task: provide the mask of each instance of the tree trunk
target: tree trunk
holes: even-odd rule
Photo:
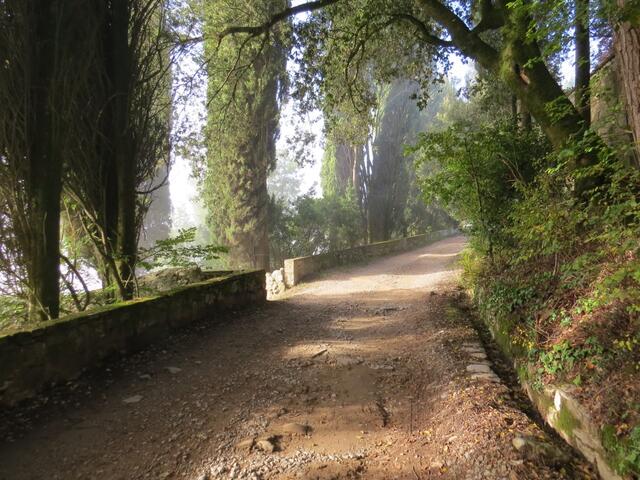
[[[522,101],[517,101],[517,115],[518,121],[517,126],[521,129],[525,131],[530,131],[532,126],[532,121],[531,114],[523,103]]]
[[[516,96],[512,95],[510,99],[511,113],[514,127],[518,127],[519,125],[518,104],[518,100]]]
[[[27,266],[31,291],[29,301],[29,317],[33,320],[43,320],[59,317],[59,242],[62,151],[56,143],[57,135],[52,86],[57,66],[56,62],[57,54],[56,29],[61,7],[59,3],[45,0],[37,0],[33,5],[31,30],[30,37],[32,48],[30,60],[31,72],[31,82],[29,86],[31,101],[28,113],[28,134],[29,152],[27,159],[29,163],[29,176],[26,187],[29,204],[28,218],[30,222],[29,229]]]
[[[620,75],[628,119],[635,147],[635,157],[636,165],[640,167],[640,23],[637,17],[633,18],[625,18],[616,25],[615,32],[615,49]],[[622,10],[627,5],[626,0],[618,0],[618,5]]]
[[[117,237],[116,252],[118,272],[121,281],[120,288],[120,295],[125,300],[133,297],[135,284],[135,268],[137,244],[136,215],[136,163],[129,123],[132,70],[129,42],[129,0],[112,0],[111,47],[112,51],[113,113],[113,152],[117,176]]]
[[[572,138],[576,137],[583,131],[582,118],[544,64],[535,60],[529,67],[525,67],[529,61],[540,57],[540,52],[536,44],[532,42],[526,44],[517,37],[506,50],[500,69],[501,76],[517,95],[524,106],[536,120],[555,148],[562,148]]]
[[[591,120],[590,97],[590,48],[589,25],[589,0],[575,0],[575,105],[583,120],[585,128],[589,128]]]
[[[582,117],[578,112],[544,63],[540,61],[542,57],[538,43],[531,36],[529,31],[532,21],[528,8],[521,6],[503,9],[504,21],[501,30],[503,37],[502,48],[498,51],[485,42],[458,17],[455,12],[438,0],[419,0],[419,3],[426,14],[442,25],[447,31],[455,48],[464,55],[475,60],[484,68],[495,73],[508,85],[512,92],[521,100],[545,133],[555,148],[562,148],[573,138],[583,132]],[[595,159],[590,155],[583,155],[577,162],[578,166],[591,164]]]

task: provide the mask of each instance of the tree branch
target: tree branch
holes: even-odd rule
[[[473,33],[478,33],[499,28],[504,25],[504,17],[502,9],[493,5],[492,0],[479,0],[479,8],[480,20],[477,25],[472,29]]]
[[[426,42],[433,45],[446,48],[452,47],[455,45],[452,42],[444,40],[432,34],[426,24],[419,19],[409,14],[398,13],[391,16],[391,19],[395,19],[407,21],[417,27],[419,33],[422,39]]]
[[[477,34],[468,28],[462,19],[457,16],[454,12],[438,0],[419,0],[419,4],[427,15],[444,27],[451,37],[451,42],[460,52],[469,57],[476,60],[484,67],[496,71],[498,66],[499,58],[498,52],[492,47],[479,38]]]
[[[217,35],[220,41],[227,36],[239,33],[246,33],[253,37],[261,35],[269,31],[276,24],[300,13],[310,12],[321,9],[336,3],[341,0],[315,0],[282,10],[282,11],[272,16],[269,20],[258,26],[230,26]]]

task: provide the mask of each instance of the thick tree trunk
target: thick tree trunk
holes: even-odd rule
[[[367,214],[368,222],[369,242],[372,243],[389,240],[390,236],[389,220],[390,206],[391,200],[389,197],[388,192],[384,191],[384,186],[373,183],[372,190],[369,195],[369,206]]]
[[[590,48],[589,25],[589,0],[575,0],[575,106],[582,116],[585,128],[589,128],[591,120],[590,97]]]
[[[59,317],[59,238],[62,154],[60,146],[55,144],[57,137],[52,85],[56,69],[57,48],[56,37],[56,23],[59,19],[61,5],[56,2],[39,0],[33,3],[31,31],[29,35],[32,49],[30,59],[31,74],[28,80],[31,102],[29,106],[27,131],[29,151],[26,161],[30,162],[26,191],[29,203],[28,218],[30,222],[27,249],[27,265],[30,287],[29,315],[31,320],[43,320]]]
[[[518,120],[517,127],[525,131],[530,131],[532,126],[532,119],[531,114],[523,103],[522,101],[517,101],[517,116]]]
[[[536,41],[532,39],[529,30],[532,23],[528,9],[521,6],[503,9],[500,25],[504,43],[498,52],[473,31],[450,9],[438,0],[418,0],[424,12],[446,28],[452,43],[461,53],[475,60],[483,67],[497,74],[509,86],[511,90],[524,104],[556,148],[562,148],[573,138],[583,132],[583,124],[581,116],[543,62],[540,49]],[[580,157],[577,165],[589,165],[595,160],[589,154]]]
[[[129,123],[132,74],[131,55],[129,43],[129,0],[112,0],[111,46],[112,52],[113,111],[112,142],[117,178],[117,242],[115,246],[118,272],[120,279],[120,296],[125,300],[133,297],[135,285],[135,268],[137,245],[136,212],[136,163]]]
[[[506,49],[502,58],[500,69],[500,75],[516,94],[526,109],[536,120],[555,148],[561,148],[583,131],[583,125],[582,118],[544,64],[537,61],[526,69],[525,65],[532,59],[539,58],[540,54],[539,49],[532,43],[526,44],[517,37]]]
[[[615,34],[615,49],[620,75],[628,119],[635,146],[635,155],[636,165],[640,167],[640,23],[637,17],[624,19],[616,25]],[[627,4],[626,0],[618,0],[618,4],[622,9]]]

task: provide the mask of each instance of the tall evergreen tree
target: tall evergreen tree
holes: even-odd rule
[[[412,178],[408,167],[412,163],[410,158],[405,157],[404,147],[412,143],[423,124],[421,115],[411,94],[415,92],[417,86],[407,81],[397,80],[391,84],[383,102],[380,126],[374,142],[372,175],[369,198],[368,221],[370,240],[373,242],[387,240],[394,234],[403,223],[405,206]]]
[[[286,88],[286,57],[285,36],[286,24],[281,24],[261,40],[245,42],[233,36],[219,41],[215,34],[231,23],[263,21],[287,6],[286,0],[261,0],[247,4],[241,12],[232,1],[218,0],[206,3],[205,20],[208,40],[205,45],[208,73],[207,175],[204,192],[210,216],[209,223],[218,243],[230,246],[229,261],[233,267],[269,269],[269,261],[267,176],[275,164],[275,146],[279,131],[279,105]]]
[[[108,3],[92,3],[93,9],[85,21],[93,25],[96,33],[85,40],[85,49],[91,53],[91,85],[82,93],[86,107],[81,118],[85,121],[83,154],[69,159],[66,188],[72,203],[71,208],[83,227],[93,246],[93,260],[105,287],[114,287],[121,298],[128,299],[134,295],[136,254],[143,217],[148,208],[149,195],[158,184],[154,181],[160,168],[158,164],[167,162],[171,107],[170,82],[170,53],[164,33],[165,0],[118,0]]]
[[[13,258],[20,261],[27,277],[23,279],[23,288],[29,299],[29,317],[35,321],[58,317],[59,312],[59,247],[61,175],[64,158],[75,154],[73,138],[75,118],[80,109],[75,94],[86,80],[85,60],[81,53],[82,40],[86,33],[84,24],[77,19],[83,16],[86,3],[78,1],[22,0],[0,1],[0,41],[2,45],[0,79],[0,191],[5,200],[16,248],[21,252]]]

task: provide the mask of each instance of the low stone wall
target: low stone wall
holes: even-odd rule
[[[0,405],[9,406],[21,400],[32,396],[49,385],[75,378],[84,370],[97,364],[107,357],[136,351],[168,336],[170,332],[198,320],[216,321],[218,313],[226,310],[259,304],[266,301],[265,272],[260,270],[233,274],[223,278],[217,278],[181,287],[154,297],[144,298],[118,304],[94,311],[63,318],[36,329],[0,337]]]
[[[522,346],[514,344],[508,332],[494,314],[489,312],[483,319],[495,341],[506,356],[512,360],[520,381],[532,402],[546,423],[550,426],[569,444],[583,454],[585,458],[595,465],[601,478],[605,480],[624,480],[621,476],[616,474],[610,463],[609,457],[602,443],[600,429],[592,420],[589,414],[579,401],[571,393],[572,385],[547,385],[542,389],[535,388],[531,380],[532,376],[531,368],[522,352]]]
[[[289,288],[299,283],[302,279],[320,271],[337,266],[361,262],[367,259],[410,250],[421,247],[454,234],[456,229],[438,231],[416,236],[364,245],[348,249],[330,252],[322,254],[284,260],[284,268],[285,284]]]

